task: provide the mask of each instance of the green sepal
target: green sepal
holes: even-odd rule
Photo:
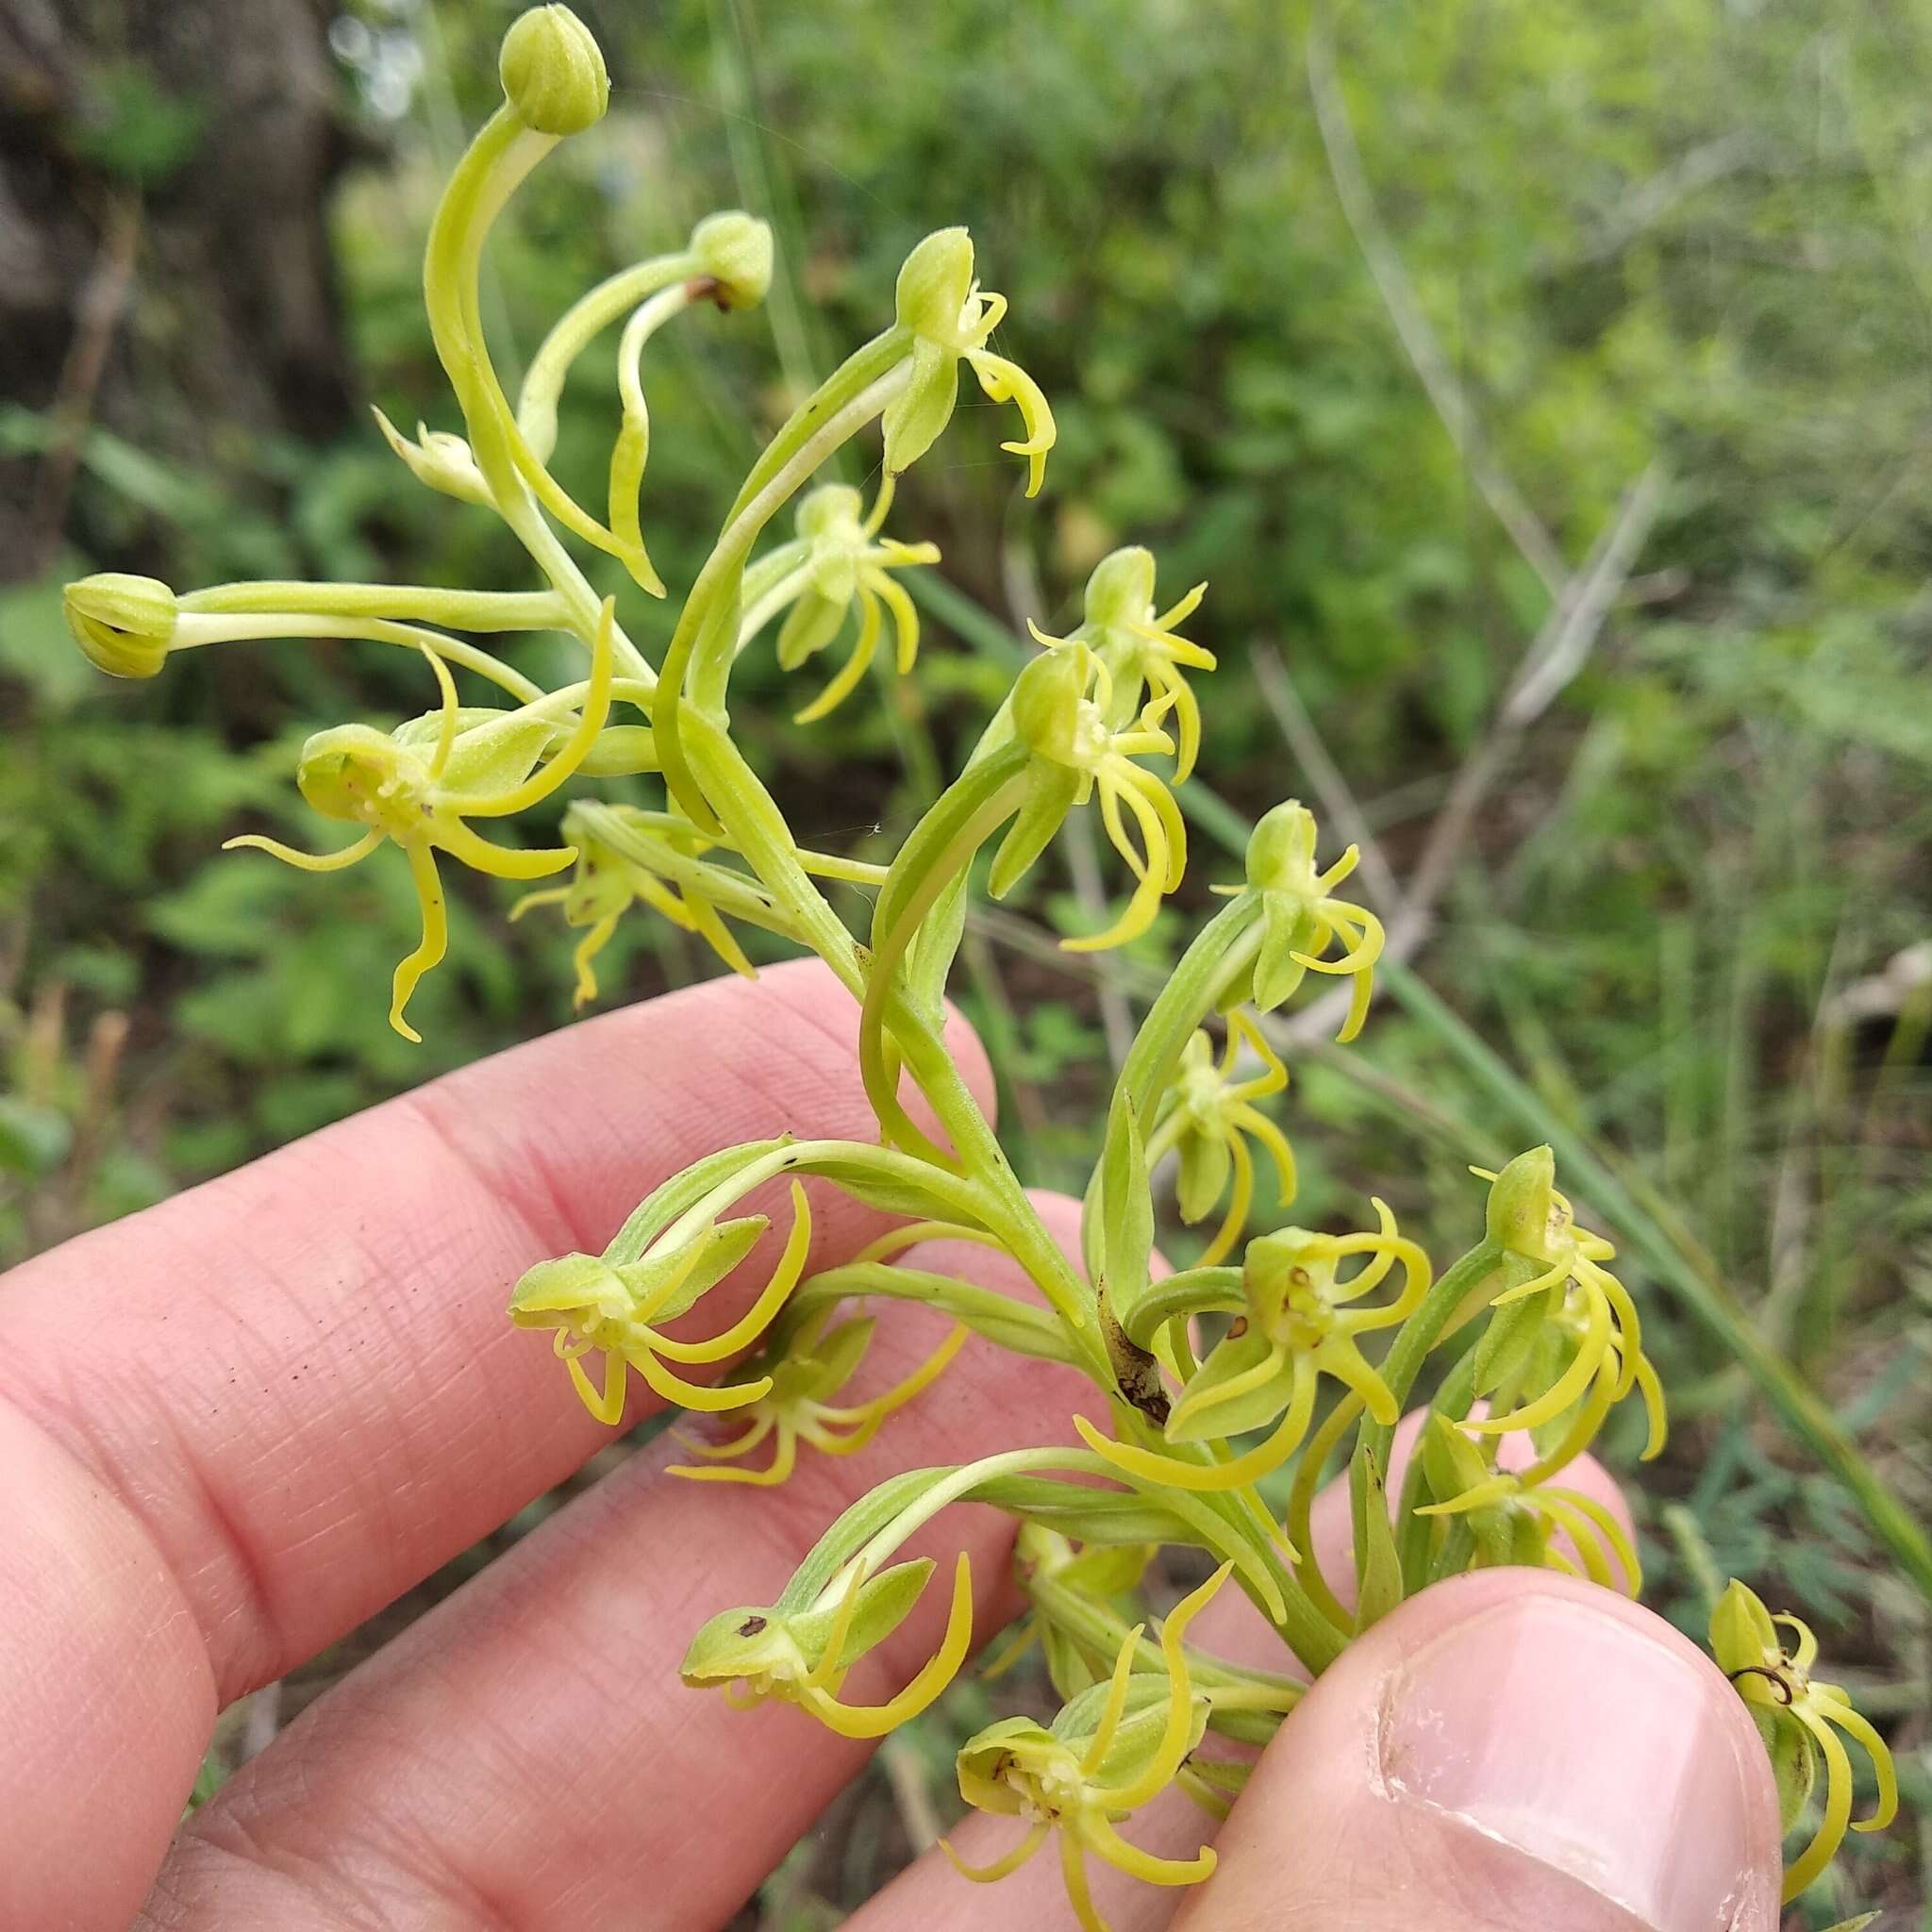
[[[1028,769],[1026,797],[996,850],[989,880],[990,896],[1000,901],[1024,877],[1057,835],[1076,803],[1083,780],[1080,772],[1042,759],[1034,759]]]
[[[891,1636],[916,1606],[937,1566],[935,1558],[922,1557],[892,1565],[862,1583],[837,1668],[847,1668]],[[836,1599],[819,1609],[794,1615],[790,1621],[807,1656],[816,1661],[823,1654],[841,1607]]]
[[[814,587],[807,590],[788,610],[777,636],[776,652],[779,666],[788,672],[797,669],[836,639],[847,617],[849,601],[835,601]]]
[[[618,1266],[614,1272],[640,1303],[648,1300],[671,1275],[688,1267],[674,1292],[652,1311],[652,1321],[668,1321],[684,1313],[743,1260],[771,1224],[768,1216],[755,1215],[714,1224],[693,1238],[698,1251],[695,1259],[690,1259],[691,1243],[679,1243],[675,1249]]]
[[[1712,1609],[1709,1626],[1709,1644],[1718,1666],[1727,1676],[1747,1669],[1759,1669],[1777,1657],[1781,1648],[1774,1621],[1760,1599],[1741,1581],[1733,1577]]]
[[[1814,1740],[1805,1725],[1784,1709],[1753,1703],[1746,1705],[1767,1750],[1778,1796],[1782,1833],[1791,1832],[1810,1798],[1816,1779],[1818,1753]]]
[[[1218,1205],[1228,1185],[1232,1163],[1231,1142],[1224,1133],[1182,1132],[1176,1147],[1178,1161],[1176,1203],[1183,1221],[1191,1225],[1206,1218]]]
[[[958,386],[958,357],[948,348],[923,336],[914,342],[908,383],[886,405],[882,418],[884,468],[888,475],[897,476],[918,460],[944,431],[956,408]]]
[[[814,1371],[811,1379],[814,1386],[826,1394],[841,1388],[857,1371],[868,1350],[876,1326],[876,1317],[859,1317],[841,1323],[811,1343],[809,1353]]]
[[[1548,1318],[1556,1311],[1551,1295],[1561,1296],[1561,1284],[1557,1284],[1552,1291],[1508,1303],[1493,1309],[1477,1343],[1473,1363],[1473,1391],[1478,1397],[1484,1397],[1528,1366],[1540,1339],[1547,1333]]]
[[[1284,1355],[1274,1374],[1257,1388],[1194,1413],[1196,1402],[1231,1380],[1255,1369],[1268,1357],[1274,1346],[1259,1326],[1251,1324],[1239,1334],[1230,1334],[1213,1347],[1186,1385],[1166,1429],[1167,1440],[1176,1444],[1226,1440],[1274,1422],[1286,1408],[1293,1391],[1293,1365]]]
[[[1540,1259],[1547,1251],[1550,1217],[1554,1208],[1554,1158],[1549,1145],[1530,1149],[1509,1161],[1499,1173],[1491,1187],[1486,1211],[1488,1237],[1509,1251]]]
[[[1130,1338],[1142,1347],[1149,1347],[1161,1327],[1174,1319],[1188,1319],[1204,1312],[1240,1313],[1246,1306],[1241,1291],[1241,1269],[1224,1265],[1180,1271],[1150,1285],[1125,1323]]]
[[[1291,957],[1295,951],[1305,950],[1312,935],[1312,922],[1299,900],[1273,892],[1261,893],[1263,929],[1253,970],[1252,995],[1257,1011],[1269,1014],[1291,996],[1306,975],[1307,969]]]

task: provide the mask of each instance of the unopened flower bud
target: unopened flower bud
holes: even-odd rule
[[[126,678],[150,678],[160,672],[176,627],[178,607],[174,591],[165,584],[151,577],[112,573],[91,575],[68,586],[63,594],[63,609],[74,637],[88,658],[108,675]]]
[[[508,102],[520,120],[534,132],[560,137],[575,134],[594,125],[607,111],[609,83],[603,57],[587,26],[566,6],[548,5],[531,8],[513,22],[502,43],[499,73]]]
[[[691,239],[691,252],[700,259],[706,272],[718,285],[718,301],[722,307],[736,308],[755,306],[763,299],[770,286],[773,270],[773,237],[768,224],[738,209],[709,215],[696,225]]]

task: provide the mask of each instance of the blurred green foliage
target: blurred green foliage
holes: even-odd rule
[[[1339,18],[1333,62],[1363,176],[1473,425],[1471,448],[1502,470],[1573,569],[1651,458],[1669,477],[1662,511],[1591,661],[1506,770],[1467,844],[1420,968],[1821,1384],[1922,1521],[1932,1499],[1932,958],[1924,951],[1932,892],[1932,25],[1882,5],[1394,1]],[[1310,788],[1247,667],[1275,651],[1400,876],[1549,608],[1545,577],[1491,512],[1405,354],[1339,195],[1294,11],[1248,0],[774,4],[671,0],[651,9],[585,5],[616,76],[610,118],[537,177],[491,261],[490,319],[508,369],[581,287],[735,202],[774,219],[784,264],[766,319],[695,315],[653,346],[647,533],[667,580],[688,583],[743,465],[810,375],[880,324],[900,257],[925,228],[962,220],[1062,426],[1043,498],[1025,507],[990,420],[966,407],[942,456],[908,477],[892,528],[941,541],[947,579],[1012,635],[1036,596],[1050,629],[1114,542],[1152,543],[1167,588],[1211,581],[1197,636],[1220,653],[1202,768],[1245,813]],[[216,435],[216,461],[183,468],[160,395],[144,432],[86,432],[65,547],[44,573],[0,592],[0,1256],[136,1205],[569,1014],[563,941],[468,880],[444,968],[419,995],[420,1050],[389,1032],[378,993],[415,918],[400,867],[316,881],[214,847],[244,825],[305,836],[290,775],[300,737],[320,724],[421,708],[412,666],[344,644],[196,653],[155,686],[106,688],[65,645],[57,584],[86,568],[149,569],[184,587],[246,575],[523,584],[518,557],[496,521],[414,489],[369,428],[325,448]],[[1656,1345],[1682,1419],[1656,1494],[1689,1506],[1646,1549],[1671,1614],[1698,1628],[1703,1557],[1804,1612],[1896,1732],[1908,1798],[1927,1807],[1926,1628],[1830,1484],[1791,1466],[1727,1362],[1660,1309]],[[373,142],[329,211],[363,389],[400,423],[455,426],[421,315],[418,258],[433,198],[461,135],[490,105],[507,0],[439,0],[431,13],[366,3],[345,15],[343,100]],[[1442,1043],[1385,1003],[1360,1046],[1374,1090],[1310,1058],[1291,1098],[1309,1223],[1377,1191],[1453,1251],[1481,1198],[1458,1167],[1498,1140]],[[741,704],[804,838],[854,851],[911,810],[1003,688],[1008,668],[963,625],[936,625],[918,680],[797,735],[768,653],[747,667]],[[993,932],[969,950],[965,996],[1004,1059],[1007,1121],[1033,1178],[1065,1184],[1091,1154],[1108,1047],[1091,986]],[[112,83],[102,164],[142,184],[165,175],[207,104],[148,101]],[[1858,1846],[1811,1918],[1924,1896],[1926,1854],[1908,1830]],[[593,497],[611,417],[614,343],[586,356],[564,396],[559,474]],[[672,932],[625,929],[605,983],[641,993],[707,970]],[[1062,874],[1030,910],[1066,928],[1092,916]],[[0,410],[0,448],[51,447],[45,421]],[[1156,964],[1181,927],[1169,919],[1139,950]],[[1196,892],[1223,861],[1201,841]]]

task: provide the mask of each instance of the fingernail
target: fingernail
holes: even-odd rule
[[[1581,1884],[1658,1932],[1722,1932],[1732,1926],[1775,1923],[1752,1893],[1755,1790],[1735,1713],[1721,1707],[1729,1690],[1659,1625],[1650,1630],[1613,1605],[1538,1595],[1478,1611],[1412,1655],[1388,1683],[1380,1741],[1381,1768],[1391,1796],[1452,1815],[1481,1835]]]

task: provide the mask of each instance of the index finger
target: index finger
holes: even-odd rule
[[[571,1248],[599,1249],[636,1200],[698,1154],[784,1130],[872,1140],[876,1132],[854,1063],[857,1006],[814,963],[771,971],[758,986],[716,981],[502,1054],[25,1266],[0,1284],[0,1453],[10,1472],[14,1533],[0,1544],[0,1709],[19,1740],[0,1779],[0,1809],[22,1846],[48,1840],[30,1822],[75,1817],[74,1776],[108,1774],[100,1796],[122,1798],[145,1771],[163,1790],[157,1859],[219,1706],[320,1648],[568,1474],[609,1435],[585,1414],[546,1350],[503,1319],[508,1286],[533,1261]],[[815,1264],[851,1252],[883,1224],[841,1198],[826,1200],[814,1235]],[[953,1049],[983,1093],[983,1061],[962,1024]]]

